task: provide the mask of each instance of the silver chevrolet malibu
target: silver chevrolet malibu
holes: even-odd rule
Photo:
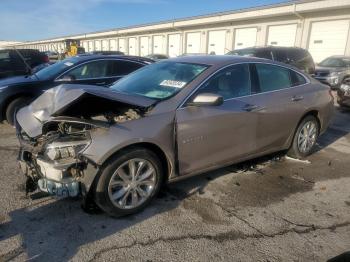
[[[163,184],[278,151],[287,150],[290,156],[300,158],[309,156],[319,135],[326,130],[333,113],[333,98],[328,87],[290,66],[262,59],[228,56],[193,56],[166,60],[143,68],[117,82],[109,88],[81,85],[63,85],[47,91],[30,105],[20,110],[16,117],[17,134],[21,144],[19,159],[21,168],[27,177],[27,188],[29,192],[38,189],[60,197],[71,197],[82,196],[84,206],[94,203],[112,216],[121,216],[137,212],[150,203]]]

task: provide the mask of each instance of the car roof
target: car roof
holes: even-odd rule
[[[148,58],[136,56],[120,55],[110,55],[92,54],[81,54],[71,58],[76,59],[80,62],[98,59],[114,59],[129,60],[138,62],[149,63],[154,63],[154,60]]]
[[[16,50],[20,52],[31,52],[40,53],[40,51],[36,49],[1,49],[0,52],[16,52]]]
[[[272,49],[289,50],[287,49],[291,50],[291,49],[295,50],[308,51],[304,49],[299,47],[294,47],[278,46],[253,46],[255,47],[251,47],[240,49],[234,50],[232,51],[249,50],[267,50]]]
[[[274,62],[268,59],[241,56],[229,55],[201,55],[199,56],[186,56],[174,58],[171,59],[171,61],[187,63],[201,64],[208,65],[213,65],[220,66],[228,64],[236,63],[253,62],[265,62],[274,63]]]

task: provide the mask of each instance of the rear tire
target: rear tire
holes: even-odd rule
[[[15,112],[31,103],[29,98],[22,97],[18,98],[17,98],[10,102],[6,110],[6,119],[9,124],[13,126],[15,122]]]
[[[308,156],[312,153],[312,150],[315,145],[319,135],[320,131],[320,127],[317,118],[311,115],[310,115],[304,118],[300,123],[295,133],[292,144],[290,148],[287,153],[288,156],[293,157],[298,159],[302,159]]]
[[[102,170],[97,180],[96,186],[94,190],[94,198],[97,205],[105,212],[114,217],[119,217],[136,213],[140,211],[148,205],[158,193],[162,184],[163,177],[163,172],[161,162],[155,153],[147,149],[139,148],[131,148],[118,154],[108,161]]]

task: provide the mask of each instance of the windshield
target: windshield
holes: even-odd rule
[[[319,64],[320,66],[329,67],[350,67],[350,58],[336,58],[332,57],[334,58],[328,58],[324,60]]]
[[[111,89],[120,92],[131,94],[135,94],[155,99],[162,100],[166,99],[178,93],[183,88],[201,74],[208,66],[195,64],[165,61],[157,63],[144,67],[120,80],[111,87]]]
[[[52,78],[56,77],[62,73],[67,69],[71,67],[78,62],[77,58],[69,58],[62,61],[56,63],[45,68],[41,70],[34,74],[41,80],[48,80]]]

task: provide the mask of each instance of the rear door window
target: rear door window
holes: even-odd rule
[[[111,60],[109,63],[110,67],[108,71],[108,76],[112,77],[119,76],[124,76],[130,74],[130,73],[135,71],[140,68],[144,66],[143,65],[135,62],[130,61],[116,60]]]
[[[94,79],[99,78],[108,77],[108,66],[109,60],[97,60],[99,61],[94,61],[86,63],[74,69],[66,74],[72,77],[76,80]]]
[[[0,51],[0,69],[3,70],[7,70],[9,69],[11,64],[11,60],[9,51]]]
[[[0,61],[9,60],[10,58],[10,56],[9,51],[0,51]]]
[[[256,70],[258,78],[260,90],[261,93],[273,91],[280,90],[288,88],[292,86],[290,74],[290,70],[286,68],[274,65],[266,64],[256,64]]]
[[[292,86],[297,86],[302,85],[306,83],[306,79],[300,74],[292,70],[290,70],[290,74],[291,78]]]

